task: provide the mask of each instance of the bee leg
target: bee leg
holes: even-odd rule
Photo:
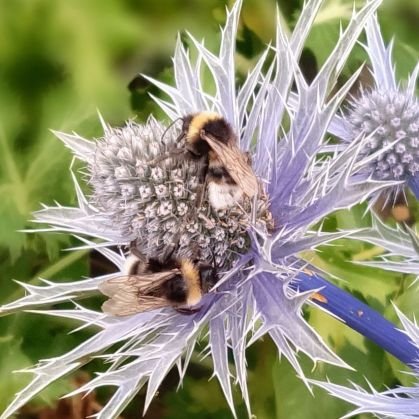
[[[159,259],[165,262],[166,261],[168,261],[175,252],[177,249],[179,245],[178,242],[177,242],[166,246],[159,257]]]
[[[195,209],[199,209],[202,205],[204,198],[205,193],[208,183],[208,161],[207,156],[202,156],[200,161],[199,180],[199,185],[197,189],[195,204]]]
[[[194,262],[195,263],[199,263],[199,260],[201,256],[201,250],[198,243],[196,242],[190,244],[189,248],[191,252],[191,257]]]
[[[148,164],[153,166],[169,158],[176,157],[183,154],[186,155],[189,153],[182,148],[177,148],[175,149],[174,149],[157,157],[149,162]]]
[[[249,166],[252,166],[252,157],[250,152],[248,151],[247,151],[243,153]]]
[[[171,243],[164,247],[158,259],[162,261],[163,263],[169,260],[170,259],[172,259],[175,253],[179,248],[179,241],[181,233],[179,232],[183,229],[181,228],[174,236]]]
[[[191,315],[201,310],[199,309],[201,308],[177,308],[175,309],[178,313],[186,315]]]
[[[204,197],[208,182],[208,176],[206,175],[203,183],[201,183],[198,187],[197,192],[197,196],[195,202],[195,208],[197,209],[201,208],[204,198]]]
[[[138,249],[134,248],[135,249],[131,249],[131,254],[132,254],[138,258],[141,262],[146,263],[147,261],[147,260],[144,254],[141,253]]]
[[[141,253],[138,249],[136,245],[136,240],[134,240],[130,242],[129,249],[130,253],[138,258],[140,261],[145,262],[146,262],[146,258],[144,254]]]

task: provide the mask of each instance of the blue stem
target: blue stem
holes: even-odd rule
[[[325,298],[313,299],[314,303],[322,307],[339,318],[343,322],[356,331],[371,340],[404,363],[410,366],[417,365],[419,357],[419,349],[412,344],[408,336],[377,312],[357,299],[349,293],[330,283],[324,279],[314,274],[310,275],[304,273],[300,273],[297,280],[291,283],[292,288],[301,292],[322,288],[319,294]]]

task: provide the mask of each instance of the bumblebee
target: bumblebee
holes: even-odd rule
[[[234,205],[242,199],[243,194],[251,198],[258,192],[258,182],[251,166],[249,156],[238,148],[236,135],[228,122],[221,115],[211,112],[201,112],[196,114],[189,115],[183,118],[183,135],[186,141],[186,148],[189,153],[196,158],[205,158],[207,162],[203,189],[208,188],[209,203],[216,209],[223,209]]]
[[[229,123],[219,114],[212,112],[202,112],[188,115],[183,118],[182,132],[178,139],[185,142],[184,148],[171,152],[167,155],[154,160],[154,163],[168,157],[181,154],[185,157],[203,161],[201,183],[202,187],[197,199],[197,207],[201,204],[203,192],[208,189],[208,196],[211,206],[216,209],[224,209],[235,205],[245,195],[251,198],[258,192],[258,181],[252,169],[249,155],[241,151],[237,144],[237,137]]]
[[[156,259],[145,259],[142,255],[132,252],[127,258],[124,275],[105,281],[99,285],[99,289],[102,293],[110,298],[102,304],[102,309],[105,313],[117,316],[126,316],[149,310],[170,306],[182,313],[190,314],[199,310],[197,306],[203,297],[218,280],[215,268],[205,264],[200,264],[191,260],[170,258],[163,263]]]

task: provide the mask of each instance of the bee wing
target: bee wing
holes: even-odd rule
[[[122,276],[110,279],[98,285],[99,291],[111,298],[102,304],[102,309],[105,313],[120,316],[130,315],[152,309],[164,307],[169,305],[167,299],[149,294],[154,293],[158,295],[158,291],[162,284],[172,278],[179,271],[176,269],[170,271],[139,275]]]
[[[244,153],[235,145],[230,142],[230,143],[225,144],[206,133],[201,133],[202,136],[207,142],[211,148],[217,155],[223,165],[229,174],[247,196],[251,199],[258,191],[258,181]]]
[[[132,293],[141,294],[147,294],[156,291],[165,282],[173,278],[174,275],[180,273],[180,270],[176,269],[166,271],[147,274],[135,275],[125,275],[110,279],[99,284],[98,288],[100,292],[107,296],[112,297],[118,292],[123,289]]]
[[[104,313],[116,316],[127,316],[132,315],[149,310],[151,310],[165,307],[169,305],[167,300],[163,298],[151,296],[145,296],[141,295],[139,296],[123,292],[119,292],[112,298],[106,301],[102,305],[102,310]]]
[[[171,279],[177,274],[181,274],[179,269],[172,269],[172,270],[136,276],[136,285],[137,289],[140,294],[148,294],[158,292],[159,288],[166,282]]]

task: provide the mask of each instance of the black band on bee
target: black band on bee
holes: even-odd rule
[[[216,179],[220,179],[230,177],[225,167],[221,166],[213,167],[214,166],[209,166],[208,171],[212,178]]]
[[[165,270],[169,270],[174,269],[179,267],[179,265],[175,259],[170,258],[163,262],[156,258],[150,258],[148,261],[148,268],[150,272],[161,272]]]
[[[210,165],[208,168],[208,175],[211,181],[216,181],[214,182],[220,183],[221,181],[229,185],[237,185],[228,172],[223,166],[215,166],[215,167]]]
[[[216,138],[216,139],[222,143],[227,144],[231,139],[234,135],[231,127],[225,119],[219,118],[221,119],[216,119],[207,121],[202,128],[205,132]]]
[[[187,298],[187,286],[182,275],[176,275],[171,279],[163,284],[164,295],[165,294],[169,300],[175,303],[184,303]]]
[[[200,158],[201,156],[205,156],[209,153],[210,149],[210,148],[207,142],[199,137],[200,138],[192,139],[191,144],[186,144],[186,149],[195,157]]]

